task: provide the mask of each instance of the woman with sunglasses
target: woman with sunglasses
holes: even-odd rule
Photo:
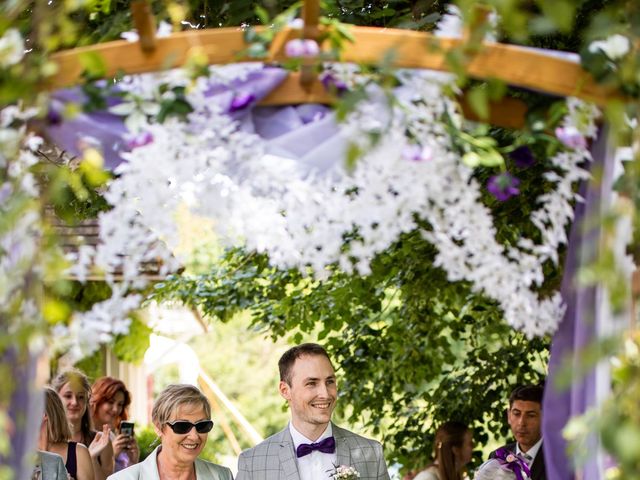
[[[159,394],[152,411],[152,421],[155,430],[160,439],[160,445],[143,461],[110,476],[108,480],[233,480],[231,471],[227,468],[197,458],[206,444],[208,434],[213,426],[210,405],[206,397],[194,386],[181,384],[168,386]]]

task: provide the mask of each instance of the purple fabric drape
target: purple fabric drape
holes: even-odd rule
[[[73,103],[81,104],[87,101],[80,87],[58,90],[52,96],[50,108],[49,122],[43,128],[47,136],[59,147],[74,156],[80,156],[84,145],[101,146],[105,162],[105,168],[112,170],[122,162],[120,153],[127,150],[126,131],[123,117],[106,111],[83,112],[71,119],[63,119],[62,114],[66,104]],[[227,85],[213,83],[207,92],[208,96],[229,113],[234,118],[241,122],[252,111],[252,107],[283,81],[289,73],[285,69],[273,67],[265,67],[248,74],[246,78],[235,80]],[[108,105],[113,106],[123,101],[116,96],[107,98]],[[240,104],[239,99],[243,100]]]
[[[9,453],[6,457],[0,452],[0,466],[8,466],[13,473],[15,480],[26,480],[31,478],[35,456],[35,447],[44,409],[44,399],[43,392],[37,378],[38,356],[32,353],[9,348],[2,357],[2,364],[7,367],[11,377],[2,381],[12,385],[13,390],[8,407],[8,414],[12,425],[9,426]]]
[[[576,206],[574,222],[571,230],[561,290],[567,310],[552,340],[549,367],[549,376],[546,383],[543,404],[543,423],[544,451],[548,480],[574,480],[573,462],[567,455],[567,443],[561,433],[570,417],[582,414],[590,407],[596,405],[596,397],[602,382],[598,380],[595,368],[582,377],[575,378],[569,388],[561,388],[556,385],[557,378],[564,369],[573,367],[573,371],[580,371],[581,355],[583,349],[597,338],[602,312],[601,307],[602,293],[599,288],[576,285],[576,275],[581,266],[591,263],[596,258],[600,233],[599,222],[590,221],[600,217],[603,206],[607,204],[612,190],[613,156],[607,144],[607,129],[603,128],[592,148],[593,160],[590,171],[599,173],[581,187],[581,194],[585,201]],[[583,480],[601,480],[597,440],[591,439],[590,451],[594,452],[585,466]]]

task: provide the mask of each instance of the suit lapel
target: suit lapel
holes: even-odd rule
[[[332,424],[332,430],[336,443],[336,448],[337,460],[338,466],[343,465],[347,466],[351,466],[351,454],[349,446],[347,441],[347,437],[346,432],[342,429]]]
[[[139,478],[150,479],[158,479],[160,478],[157,465],[157,456],[160,451],[161,447],[159,446],[154,449],[154,450],[141,464],[139,472]]]
[[[531,466],[531,476],[532,480],[542,480],[546,479],[545,464],[543,446],[542,444]]]
[[[284,430],[280,432],[278,438],[274,438],[274,442],[280,443],[279,456],[280,465],[284,474],[284,478],[288,480],[298,480],[299,476],[296,459],[293,447],[293,442],[288,425]]]

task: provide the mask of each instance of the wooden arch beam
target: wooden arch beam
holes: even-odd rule
[[[169,37],[156,39],[156,48],[150,52],[145,52],[126,41],[116,41],[65,51],[52,55],[51,60],[58,66],[58,74],[50,80],[48,87],[54,89],[72,85],[80,81],[83,70],[82,55],[99,54],[104,61],[107,77],[120,73],[133,74],[156,71],[178,67],[184,64],[192,53],[204,54],[210,64],[223,64],[250,60],[239,55],[247,47],[240,27],[177,32]],[[471,76],[480,79],[499,79],[510,85],[559,96],[576,96],[601,105],[616,95],[613,91],[597,84],[589,74],[582,69],[578,62],[546,54],[542,51],[519,46],[496,43],[486,43],[471,57],[465,71]],[[428,33],[403,30],[353,26],[351,30],[355,41],[344,48],[340,61],[357,63],[374,64],[380,61],[385,52],[393,52],[395,67],[429,69],[439,71],[449,71],[446,55],[448,51],[462,45],[462,41],[457,39],[439,39]],[[274,62],[286,60],[283,47],[271,52],[267,62]],[[285,46],[287,40],[300,37],[297,30],[288,30],[280,33],[286,38],[280,45]]]

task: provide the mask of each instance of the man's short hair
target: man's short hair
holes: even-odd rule
[[[509,407],[511,408],[516,400],[525,401],[529,401],[539,403],[541,406],[542,404],[544,389],[543,385],[523,385],[515,388],[511,393],[509,399]]]
[[[318,355],[326,357],[331,364],[331,361],[325,349],[321,345],[314,343],[304,343],[291,348],[284,353],[279,360],[278,364],[280,376],[280,380],[285,382],[289,385],[291,385],[291,371],[296,360],[301,357],[307,355]]]

